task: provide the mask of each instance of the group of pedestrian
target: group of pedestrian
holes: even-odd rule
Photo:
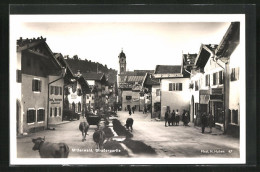
[[[201,121],[202,133],[204,133],[205,129],[205,127],[209,126],[210,130],[210,134],[212,132],[212,128],[214,124],[213,114],[212,116],[212,114],[206,115],[206,112],[203,112],[201,117]]]
[[[165,127],[167,127],[167,123],[169,127],[170,125],[175,126],[173,125],[178,126],[179,124],[180,118],[178,108],[175,113],[175,110],[172,111],[172,113],[170,113],[170,110],[167,110],[165,113]]]

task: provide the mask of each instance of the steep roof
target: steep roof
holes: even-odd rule
[[[148,73],[147,73],[145,77],[142,85],[145,86],[160,85],[160,82],[158,78],[154,78],[152,74]]]
[[[238,22],[232,22],[229,27],[227,31],[223,37],[219,45],[215,51],[215,54],[218,56],[225,57],[229,57],[233,52],[235,48],[236,48],[240,41],[240,34],[239,36],[240,30],[240,23]]]
[[[197,54],[191,54],[187,53],[189,54],[183,54],[183,65],[185,66],[194,65],[196,57],[197,57]]]
[[[204,68],[211,54],[212,53],[216,50],[217,46],[216,44],[211,44],[205,45],[207,44],[202,44],[200,48],[199,52],[195,60],[194,66],[195,64],[197,67]]]
[[[43,38],[42,36],[40,37],[31,39],[25,38],[27,39],[23,39],[21,36],[19,40],[17,40],[17,51],[19,52],[27,50],[30,52],[40,55],[37,57],[45,57],[44,60],[45,61],[52,62],[57,68],[61,68],[62,66],[59,62],[54,56],[54,54],[51,50],[46,42],[46,38]]]
[[[157,65],[155,70],[154,74],[167,74],[176,73],[180,73],[182,72],[182,68],[181,65]]]
[[[92,72],[88,72],[86,73],[82,73],[82,77],[83,75],[84,79],[89,80],[94,80],[99,81],[104,77],[105,77],[104,73],[98,73]]]

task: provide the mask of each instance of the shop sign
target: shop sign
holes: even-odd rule
[[[201,90],[199,91],[200,95],[209,95],[210,94],[210,90]]]
[[[51,103],[52,104],[61,104],[59,103],[63,100],[59,98],[49,98],[49,100]]]
[[[214,95],[222,95],[223,93],[223,89],[221,88],[212,88],[211,90],[211,94]]]
[[[210,100],[223,100],[223,95],[210,95]]]

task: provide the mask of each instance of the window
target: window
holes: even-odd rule
[[[62,94],[62,87],[58,87],[60,88],[60,92],[59,92],[61,96]]]
[[[44,121],[45,111],[44,109],[38,109],[37,112],[37,122]]]
[[[156,89],[156,96],[160,96],[160,89]]]
[[[15,70],[17,71],[16,76],[17,77],[16,80],[17,83],[21,83],[22,81],[22,77],[21,70]]]
[[[36,114],[36,110],[34,109],[28,109],[27,114],[27,123],[34,123],[35,122]]]
[[[174,91],[175,89],[175,83],[169,83],[169,91]]]
[[[176,83],[176,91],[182,91],[182,83]]]
[[[132,96],[126,96],[126,100],[131,100],[132,98]]]
[[[232,68],[231,75],[231,81],[235,81],[239,79],[239,68],[238,67],[236,68]]]
[[[52,117],[53,116],[52,111],[52,106],[50,109],[50,117]]]
[[[54,88],[56,87],[52,86],[51,87],[51,94],[54,94]]]
[[[205,82],[206,80],[205,85],[206,86],[210,86],[210,75],[209,74],[205,76]]]
[[[57,110],[58,110],[56,106],[55,109],[53,110],[55,110],[54,115],[56,118],[57,114]]]
[[[38,79],[33,79],[32,82],[32,91],[42,92],[41,91],[41,81]]]
[[[169,91],[182,91],[182,83],[169,83]]]
[[[213,73],[213,85],[217,85],[217,73]]]
[[[59,95],[59,87],[55,86],[55,95]]]
[[[218,80],[219,78],[219,83],[220,85],[223,84],[223,71],[219,71],[219,76]]]
[[[87,95],[87,99],[89,99],[89,95]]]

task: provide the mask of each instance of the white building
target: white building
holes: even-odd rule
[[[166,110],[170,110],[172,113],[172,109],[176,111],[178,108],[179,114],[184,110],[189,110],[189,102],[190,98],[189,85],[189,80],[190,74],[185,71],[181,65],[177,65],[173,66],[169,65],[157,65],[154,74],[154,78],[156,78],[160,79],[161,105],[161,118],[164,119],[164,117]]]

